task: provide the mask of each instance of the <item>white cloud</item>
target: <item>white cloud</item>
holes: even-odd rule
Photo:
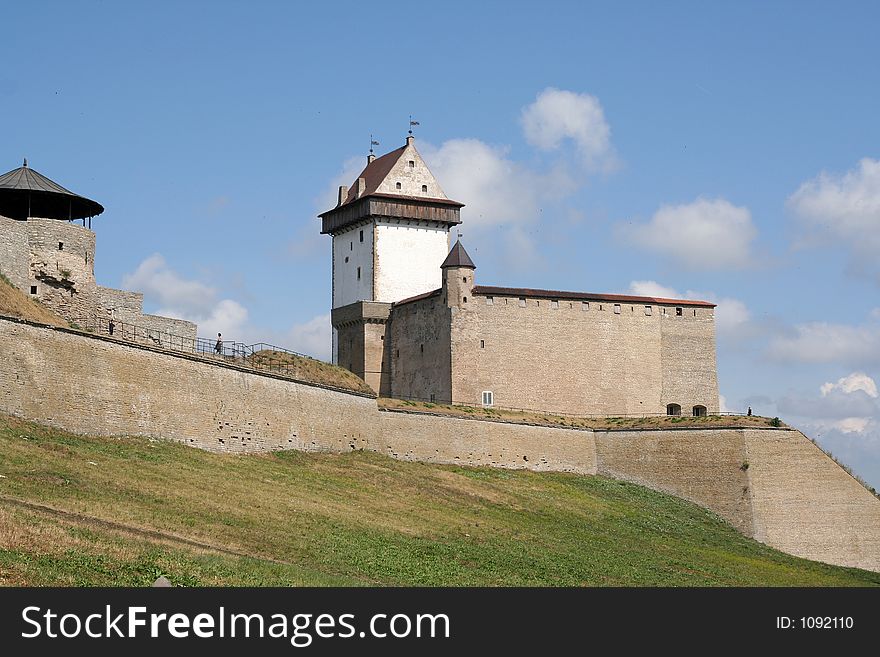
[[[332,333],[330,313],[317,316],[306,322],[294,325],[287,334],[287,346],[291,349],[320,359],[329,361],[330,357]]]
[[[869,397],[878,398],[878,390],[875,382],[871,377],[862,372],[854,372],[845,377],[840,378],[836,383],[826,382],[820,387],[820,391],[823,397],[827,396],[835,390],[848,394],[861,390],[866,393]]]
[[[719,410],[721,413],[730,412],[730,410],[727,404],[726,396],[719,394]]]
[[[169,268],[163,256],[157,252],[141,262],[133,273],[125,275],[122,280],[122,288],[143,292],[148,299],[164,307],[179,311],[183,309],[192,314],[208,314],[214,303],[215,291],[208,286],[197,281],[183,279],[175,272]]]
[[[521,121],[525,137],[530,144],[542,150],[548,151],[559,149],[564,140],[571,140],[575,145],[582,161],[588,170],[607,171],[616,167],[617,159],[611,144],[611,130],[599,101],[595,96],[552,88],[548,88],[537,94],[536,101],[522,110]]]
[[[674,288],[669,287],[652,280],[642,280],[630,282],[629,293],[634,295],[678,299],[698,300],[707,301],[717,304],[715,310],[715,323],[717,333],[721,335],[733,335],[745,327],[749,321],[750,315],[748,308],[742,301],[729,297],[721,297],[711,292],[688,290],[683,294]]]
[[[430,168],[448,196],[466,204],[462,211],[462,217],[469,229],[480,229],[506,225],[529,223],[538,219],[540,202],[544,199],[561,197],[559,184],[553,185],[546,175],[527,168],[509,158],[507,147],[494,147],[476,139],[455,139],[444,142],[438,149],[426,143],[423,148],[423,155]]]
[[[629,291],[632,295],[641,296],[669,298],[681,298],[679,292],[673,288],[664,286],[652,280],[644,280],[640,281],[631,281]]]
[[[236,301],[227,298],[216,303],[207,315],[195,315],[173,309],[161,309],[158,314],[169,316],[176,316],[198,323],[200,335],[214,336],[218,332],[232,340],[241,341],[247,341],[245,332],[247,327],[248,310]]]
[[[874,259],[880,250],[880,161],[864,157],[855,168],[839,176],[823,172],[816,177],[802,184],[796,192],[789,197],[787,204],[806,228],[818,231],[821,235],[830,236],[850,246],[858,257]]]
[[[213,335],[220,331],[231,340],[240,340],[247,325],[248,309],[232,299],[219,299],[215,289],[201,282],[184,278],[170,268],[162,255],[157,253],[150,256],[140,263],[134,272],[123,277],[122,284],[125,289],[143,292],[146,302],[158,305],[157,314],[191,321],[199,324],[199,334]]]
[[[700,198],[689,204],[662,206],[647,223],[632,225],[618,225],[619,237],[646,250],[653,251],[686,268],[704,270],[741,269],[752,265],[751,245],[757,233],[748,208],[734,205],[724,199],[711,199]]]
[[[837,363],[855,366],[863,366],[880,363],[880,327],[870,324],[854,326],[819,322],[796,325],[787,335],[778,336],[769,343],[768,354],[776,360],[812,363]]]
[[[871,418],[849,417],[834,423],[833,427],[844,433],[861,433],[865,432],[871,422]]]

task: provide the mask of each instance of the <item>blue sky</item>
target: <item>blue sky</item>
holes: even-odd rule
[[[335,185],[350,183],[362,166],[372,133],[384,152],[403,144],[410,113],[419,121],[417,144],[449,196],[464,202],[462,234],[484,284],[611,292],[691,292],[718,302],[719,387],[728,408],[781,417],[804,429],[876,487],[880,487],[880,111],[879,4],[866,2],[470,3],[82,2],[18,3],[6,8],[0,83],[5,169],[15,168],[25,156],[36,170],[107,207],[93,225],[98,235],[96,273],[101,284],[144,290],[147,308],[197,319],[206,335],[220,328],[231,339],[266,340],[325,357],[329,348],[329,238],[320,236],[317,213],[333,206]]]

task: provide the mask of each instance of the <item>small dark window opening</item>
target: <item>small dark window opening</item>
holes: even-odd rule
[[[423,353],[424,353],[424,344],[420,344],[420,352]]]
[[[485,348],[485,341],[481,339],[480,342],[480,347],[481,349]]]
[[[676,316],[683,316],[683,310],[681,307],[677,307],[676,310]]]
[[[467,303],[467,297],[465,297],[467,296],[463,297],[463,303]]]
[[[409,166],[410,168],[414,168],[415,166],[415,161],[411,160],[409,162]]]
[[[423,193],[427,193],[428,190],[427,185],[422,185],[422,191]]]
[[[435,395],[436,394],[432,393],[430,395],[430,402],[433,403],[435,402]]]
[[[397,348],[395,357],[399,358],[399,348],[398,350]]]
[[[681,416],[681,406],[678,404],[672,403],[667,405],[667,416]]]
[[[350,251],[353,251],[353,240],[350,244]]]
[[[463,277],[463,282],[466,283],[467,283],[467,277],[465,277],[467,276]]]
[[[696,309],[694,309],[693,312],[694,317],[696,317],[697,313]]]
[[[383,342],[384,340],[384,335],[382,335],[381,334],[380,338]]]
[[[31,287],[30,285],[30,294],[35,295],[37,294],[37,287],[36,285],[32,285]]]
[[[63,246],[64,246],[63,242],[59,242],[58,245],[58,250],[61,251],[63,250]]]
[[[400,182],[397,182],[396,185],[396,189],[400,190],[402,186]]]
[[[357,270],[357,280],[361,280],[361,267],[358,267]]]
[[[705,417],[707,414],[707,410],[705,406],[701,405],[697,405],[693,407],[693,417]]]
[[[359,236],[359,240],[362,244],[364,241],[364,231],[362,230],[360,230]]]

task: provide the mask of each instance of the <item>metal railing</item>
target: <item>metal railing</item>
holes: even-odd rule
[[[121,342],[139,344],[172,352],[190,354],[211,361],[217,361],[260,371],[269,372],[290,378],[299,378],[303,363],[297,363],[293,357],[319,363],[325,363],[308,355],[263,342],[251,344],[235,341],[177,335],[163,330],[99,316],[71,318],[71,326],[76,329],[112,338]]]

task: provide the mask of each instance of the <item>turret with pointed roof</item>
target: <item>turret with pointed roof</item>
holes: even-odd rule
[[[441,269],[452,268],[463,268],[476,269],[475,265],[461,243],[459,238],[444,261],[441,265]]]

